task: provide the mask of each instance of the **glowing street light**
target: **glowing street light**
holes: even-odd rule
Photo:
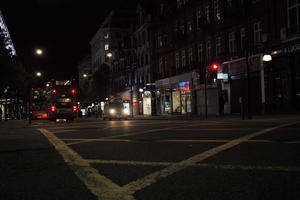
[[[40,49],[36,49],[35,51],[36,55],[42,55],[43,53],[44,52]]]
[[[262,59],[264,60],[262,61],[268,62],[272,60],[272,56],[268,54],[267,54],[265,55],[264,55]]]
[[[111,52],[109,52],[108,54],[107,52],[107,57],[111,58],[113,56]]]
[[[36,76],[38,77],[42,76],[42,73],[40,72],[36,72]]]
[[[83,77],[86,78],[87,78],[88,75],[87,74],[83,74]]]

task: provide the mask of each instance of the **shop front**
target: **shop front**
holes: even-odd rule
[[[192,113],[192,95],[190,87],[191,85],[191,73],[187,73],[182,75],[160,80],[156,82],[156,93],[157,113],[160,114],[179,114],[184,115]]]

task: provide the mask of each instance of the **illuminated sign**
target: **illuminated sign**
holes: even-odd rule
[[[190,90],[189,81],[185,81],[187,82],[179,82],[178,85],[178,90],[182,91],[183,92],[189,91]]]

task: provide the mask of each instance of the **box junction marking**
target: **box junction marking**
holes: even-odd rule
[[[142,189],[153,184],[159,180],[175,173],[188,167],[205,167],[227,169],[256,170],[287,171],[300,171],[300,168],[296,167],[280,166],[260,166],[230,165],[219,165],[200,163],[203,160],[240,144],[246,142],[255,137],[271,131],[289,126],[299,123],[300,122],[295,122],[291,123],[288,123],[265,129],[229,141],[225,143],[182,161],[176,162],[154,162],[132,161],[101,160],[88,160],[83,158],[77,153],[69,147],[63,141],[58,138],[51,132],[42,128],[38,130],[49,140],[78,177],[86,186],[90,191],[93,194],[100,199],[105,199],[112,200],[110,199],[127,200],[134,199],[133,194]],[[118,185],[99,173],[95,168],[91,167],[90,163],[109,164],[132,165],[164,166],[166,167],[129,183],[122,187]],[[102,139],[111,139],[124,136],[141,134],[141,132],[138,133],[107,137]],[[143,133],[153,131],[144,131]],[[165,128],[159,130],[165,130]]]

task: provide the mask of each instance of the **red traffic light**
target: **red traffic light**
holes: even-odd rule
[[[212,64],[211,67],[212,70],[217,71],[219,67],[219,65],[217,64]]]
[[[75,94],[76,92],[75,88],[74,90],[73,88],[71,91],[72,94]]]

